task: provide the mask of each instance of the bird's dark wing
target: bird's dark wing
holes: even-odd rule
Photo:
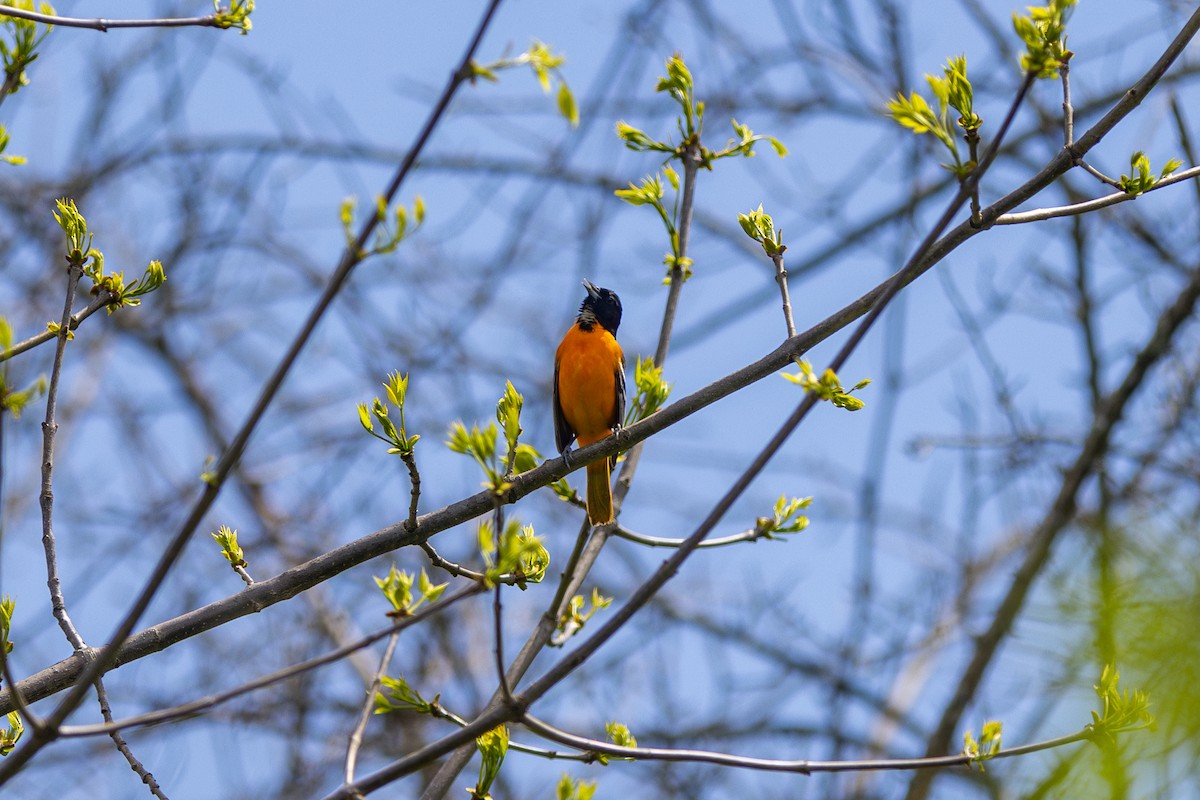
[[[625,417],[626,399],[626,384],[624,370],[624,359],[622,358],[619,362],[616,368],[616,384],[615,386],[616,392],[615,415],[609,427],[613,430],[617,430],[621,428]]]
[[[559,397],[559,365],[556,359],[553,382],[553,409],[556,445],[560,454],[564,453],[576,436],[567,422],[562,410]]]

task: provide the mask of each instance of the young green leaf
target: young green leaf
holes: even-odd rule
[[[221,549],[222,554],[232,567],[246,567],[247,563],[244,557],[244,553],[238,542],[238,534],[236,529],[231,529],[227,526],[221,525],[216,532],[211,534]]]
[[[629,405],[624,423],[627,427],[657,411],[665,402],[671,391],[672,385],[664,380],[662,368],[656,366],[650,356],[636,359],[634,377],[635,394]]]
[[[807,361],[798,361],[799,374],[783,374],[784,378],[817,395],[820,400],[830,401],[833,405],[849,411],[858,411],[866,405],[863,401],[855,397],[851,393],[868,385],[870,380],[864,379],[848,390],[843,388],[837,375],[828,368],[818,380],[811,366]]]
[[[380,677],[380,681],[383,688],[376,692],[374,699],[374,714],[381,714],[389,713],[393,711],[410,711],[420,714],[433,714],[438,707],[438,695],[431,701],[427,701],[415,690],[411,687],[403,677],[393,678],[385,675]]]
[[[592,800],[597,787],[596,782],[588,782],[581,779],[575,779],[565,772],[557,784],[555,796],[557,800]]]
[[[1114,664],[1107,664],[1103,669],[1099,682],[1093,687],[1101,703],[1101,711],[1092,711],[1092,722],[1088,727],[1091,740],[1099,745],[1115,741],[1115,734],[1155,728],[1155,719],[1149,711],[1150,703],[1148,694],[1140,690],[1127,690],[1123,692],[1118,687],[1120,675]]]
[[[6,756],[13,750],[23,734],[24,727],[19,715],[15,711],[8,713],[7,718],[8,726],[0,732],[0,756]]]
[[[14,645],[11,640],[11,625],[13,616],[15,609],[15,601],[8,595],[4,595],[0,600],[0,657],[5,654],[11,653],[14,648]]]
[[[972,760],[975,765],[979,766],[980,770],[984,770],[983,762],[994,757],[1001,749],[1002,721],[986,721],[978,741],[971,730],[964,731],[964,745],[963,754]]]
[[[468,790],[473,800],[491,800],[490,789],[496,778],[506,755],[509,743],[509,733],[506,726],[502,724],[476,738],[476,744],[481,756],[481,762],[479,778],[474,789]]]
[[[228,9],[223,9],[220,4],[220,0],[213,0],[215,12],[214,17],[214,26],[222,29],[239,28],[242,36],[248,34],[252,28],[252,22],[249,18],[255,7],[255,0],[232,0]]]
[[[1028,14],[1022,17],[1014,12],[1013,19],[1014,30],[1027,49],[1021,59],[1022,70],[1039,78],[1058,78],[1060,68],[1067,63],[1074,54],[1066,48],[1065,23],[1077,0],[1049,0],[1044,7],[1027,7]]]
[[[762,538],[779,540],[778,534],[783,534],[801,532],[809,526],[809,519],[805,516],[798,513],[802,510],[807,508],[812,504],[813,497],[787,499],[785,495],[781,495],[774,505],[771,517],[757,517],[755,527],[755,539]]]

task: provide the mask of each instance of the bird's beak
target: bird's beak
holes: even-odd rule
[[[599,295],[599,288],[589,280],[586,279],[581,282],[592,299],[598,299]]]

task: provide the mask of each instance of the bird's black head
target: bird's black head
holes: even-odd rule
[[[622,314],[621,302],[617,294],[610,289],[598,287],[589,280],[584,280],[583,284],[587,291],[587,295],[582,302],[577,322],[586,330],[590,330],[592,323],[597,322],[615,336],[620,323]]]

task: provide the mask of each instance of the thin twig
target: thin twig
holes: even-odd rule
[[[13,357],[51,340],[57,338],[57,334],[47,329],[38,334],[12,346],[6,350],[0,351],[0,362],[4,362]],[[71,317],[69,323],[69,330],[73,331],[77,329],[81,322],[99,310],[109,305],[114,296],[108,292],[104,291],[91,300],[89,305]]]
[[[982,222],[982,215],[980,201],[979,183],[977,179],[973,184],[970,196],[970,217],[972,224],[979,226]],[[966,131],[965,136],[969,152],[970,162],[977,163],[980,137],[977,129],[973,128]]]
[[[485,581],[486,577],[484,573],[463,567],[442,557],[426,540],[419,544],[434,567],[441,569],[455,577],[463,577],[481,583]]]
[[[619,525],[611,531],[617,537],[649,547],[664,548],[677,548],[687,540],[682,538],[671,538],[652,536],[635,532]],[[756,529],[748,529],[734,534],[704,540],[697,547],[701,549],[727,546],[744,542],[752,542],[767,537]]]
[[[401,459],[407,468],[410,479],[410,497],[409,512],[406,524],[409,530],[415,530],[417,523],[417,516],[421,485],[420,477],[413,452],[401,453]]]
[[[1185,155],[1190,163],[1197,164],[1197,152],[1193,145],[1188,127],[1176,94],[1172,93],[1170,101],[1170,106],[1179,137],[1180,143]],[[1197,199],[1200,200],[1200,181],[1192,184],[1196,191]]]
[[[244,566],[235,564],[231,567],[239,576],[248,587],[253,585],[254,581]]]
[[[1060,64],[1059,71],[1063,94],[1062,107],[1063,111],[1064,147],[1069,149],[1074,143],[1074,111],[1071,99],[1069,75],[1069,58]]]
[[[495,664],[497,672],[499,690],[501,697],[505,703],[512,704],[512,695],[506,672],[503,648],[503,635],[501,594],[502,584],[497,584],[494,589],[493,608],[493,623]]]
[[[1100,181],[1115,188],[1120,188],[1120,183],[1116,180],[1108,176],[1093,166],[1081,157],[1075,160],[1075,164]]]
[[[686,256],[694,204],[695,180],[700,164],[700,143],[693,143],[686,148],[682,154],[683,176],[678,234],[680,260]],[[682,265],[674,263],[671,268],[668,292],[659,339],[654,358],[654,366],[661,367],[666,359],[679,298],[684,281]]]
[[[780,290],[784,317],[789,339],[795,336],[796,332],[790,300],[787,279],[788,274],[784,263],[783,252],[771,256],[775,269],[775,278]]]
[[[23,693],[17,683],[11,669],[9,654],[0,652],[0,673],[3,677],[4,684],[12,689],[9,695],[12,699],[14,710],[18,713],[32,731],[36,733],[44,728],[44,720],[29,708]]]
[[[1064,148],[1069,149],[1074,145],[1074,111],[1071,99],[1069,71],[1069,63],[1070,55],[1067,59],[1061,63],[1059,70],[1063,94],[1063,112]],[[1105,184],[1119,188],[1119,183],[1098,170],[1088,163],[1081,157],[1075,159],[1074,163]]]
[[[589,763],[595,759],[584,754],[569,752],[565,753],[550,749],[513,740],[510,740],[508,747],[512,751],[516,751],[551,760],[566,760]],[[438,698],[430,702],[430,716],[436,719],[445,719],[460,727],[464,727],[470,724],[468,720],[446,708]]]
[[[391,634],[372,680],[366,691],[366,698],[356,723],[349,739],[344,768],[344,779],[346,783],[353,783],[358,753],[361,747],[366,726],[371,715],[375,701],[375,697],[399,639],[400,629],[394,629]]]
[[[217,24],[218,15],[214,14],[200,17],[147,19],[132,19],[74,18],[42,13],[10,6],[0,8],[0,16],[13,17],[56,26],[89,29],[105,32],[111,29],[138,28],[194,27],[222,27]]]
[[[126,760],[130,767],[141,779],[152,795],[160,800],[169,800],[165,793],[154,777],[133,754],[119,730],[115,728],[108,733],[118,750]],[[110,724],[114,722],[106,691],[102,679],[98,679],[94,685],[102,716],[105,722]]]
[[[1141,194],[1131,194],[1122,190],[1105,196],[1065,206],[1037,209],[1000,215],[993,223],[997,225],[1008,225],[1021,224],[1059,217],[1079,215],[1135,199],[1143,195],[1180,182],[1200,177],[1200,166],[1196,166],[1161,179]]]
[[[67,612],[59,575],[53,519],[54,496],[53,487],[54,445],[58,426],[56,416],[58,392],[69,333],[68,326],[77,289],[83,270],[83,262],[71,261],[68,267],[66,296],[63,314],[57,336],[58,340],[47,390],[45,419],[42,424],[43,438],[40,503],[42,515],[43,543],[47,574],[47,583],[51,597],[53,614],[68,641],[76,652],[87,647]]]
[[[659,761],[693,763],[708,763],[760,771],[797,773],[806,775],[821,772],[877,771],[888,770],[914,770],[978,765],[982,760],[963,754],[912,759],[882,759],[831,761],[783,760],[741,756],[711,751],[666,748],[626,747],[569,733],[525,713],[520,721],[527,729],[552,741],[590,753],[637,761]],[[1036,743],[1003,749],[984,760],[1016,757],[1090,740],[1091,734],[1087,728],[1079,732]]]
[[[106,735],[111,731],[156,724],[194,715],[246,694],[272,685],[345,658],[397,632],[422,622],[465,598],[479,594],[483,590],[479,586],[471,585],[394,623],[390,626],[330,652],[284,668],[231,689],[186,703],[104,724],[78,725],[64,725],[58,731],[61,738],[73,738]]]

